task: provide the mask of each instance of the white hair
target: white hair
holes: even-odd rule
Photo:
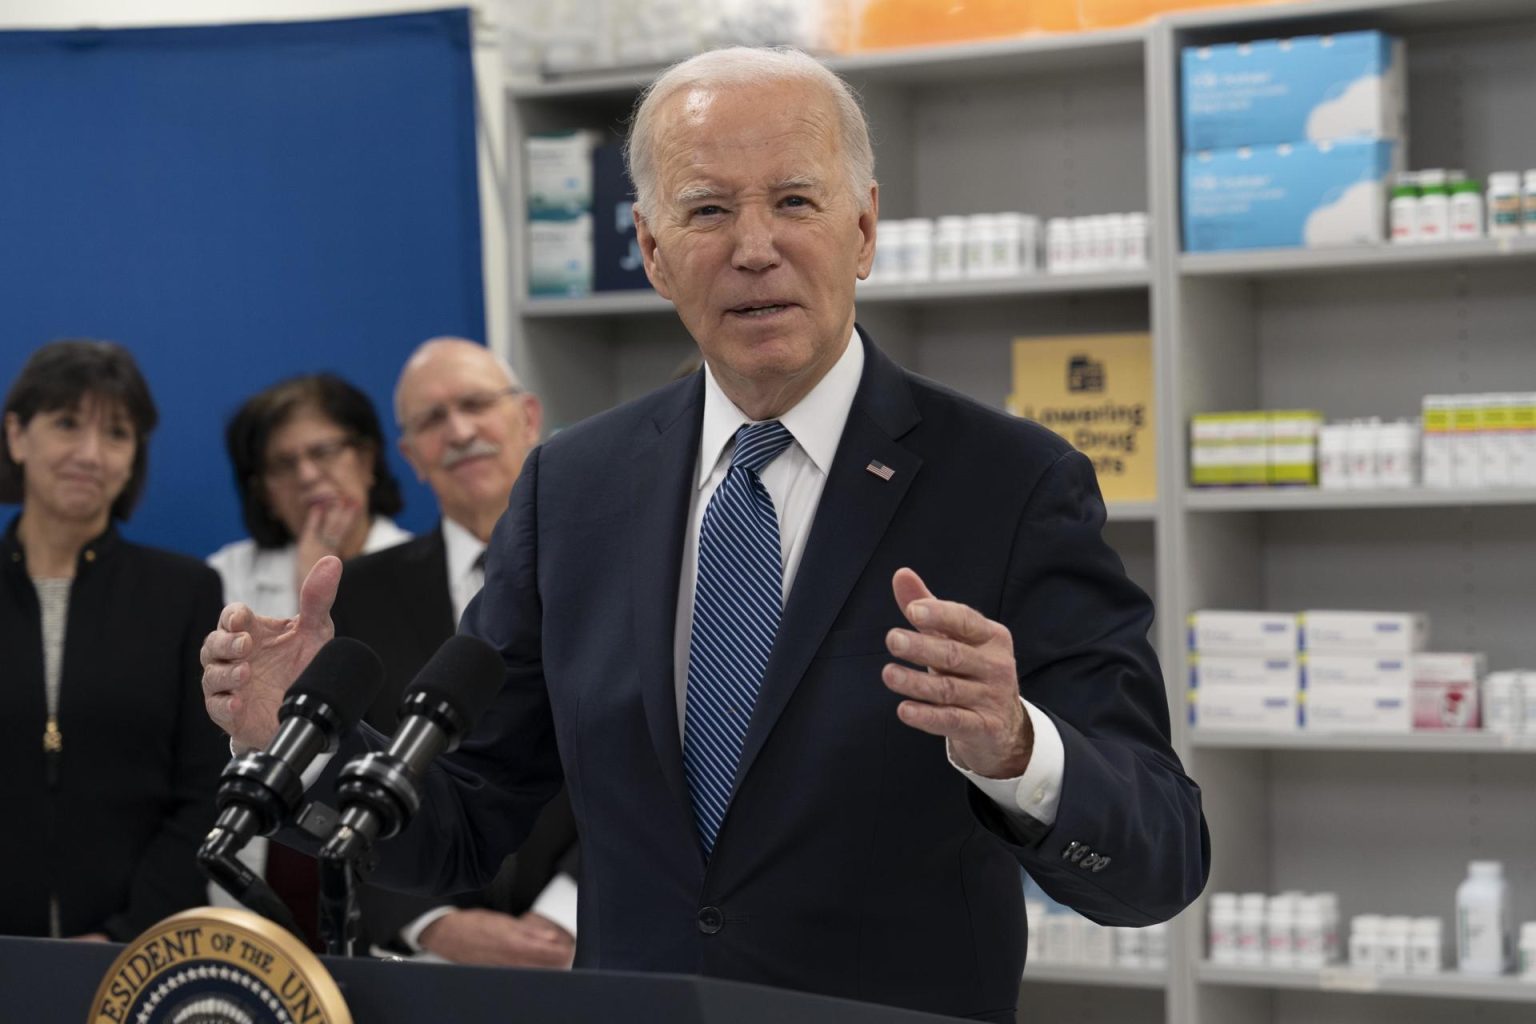
[[[508,360],[488,346],[463,338],[451,336],[439,336],[424,341],[411,353],[402,368],[393,394],[395,415],[397,424],[403,424],[402,392],[406,378],[415,365],[425,360],[434,349],[451,346],[469,345],[488,354],[505,375],[508,386],[520,391],[525,390]]]
[[[874,157],[866,118],[858,98],[849,84],[814,58],[793,47],[748,47],[736,46],[707,51],[673,65],[648,86],[638,98],[625,146],[625,159],[642,217],[649,219],[656,213],[659,198],[655,154],[656,115],[665,102],[680,91],[692,88],[711,89],[738,86],[759,86],[786,81],[802,81],[822,88],[833,101],[838,120],[845,179],[861,210],[869,210],[871,186],[875,184]]]

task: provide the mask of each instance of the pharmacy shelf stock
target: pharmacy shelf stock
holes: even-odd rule
[[[1032,297],[1059,297],[1104,292],[1145,292],[1150,286],[1149,270],[1129,270],[1103,273],[1054,275],[1045,273],[1013,278],[918,282],[873,282],[859,284],[856,301],[861,304],[930,304]],[[522,315],[533,318],[611,316],[672,312],[672,304],[650,290],[635,290],[600,293],[581,297],[538,297],[529,299],[521,308]]]
[[[1189,488],[1184,493],[1185,509],[1202,512],[1267,512],[1436,508],[1463,508],[1489,506],[1536,505],[1536,488],[1439,489],[1431,488],[1343,490],[1312,488]]]
[[[1168,983],[1168,971],[1160,969],[1113,966],[1085,966],[1044,961],[1030,961],[1025,968],[1023,979],[1026,984],[1033,983],[1155,990],[1164,989]]]
[[[1318,249],[1266,249],[1209,253],[1185,253],[1180,256],[1178,266],[1182,274],[1201,277],[1280,277],[1362,272],[1378,272],[1399,269],[1449,267],[1484,264],[1505,265],[1516,262],[1536,262],[1536,236],[1519,236],[1419,245],[1388,245]]]
[[[1447,971],[1431,975],[1386,975],[1359,971],[1343,966],[1333,966],[1316,970],[1220,965],[1206,961],[1197,966],[1197,978],[1204,984],[1240,987],[1362,994],[1372,994],[1520,1003],[1536,1003],[1536,984],[1513,977],[1480,978]]]
[[[1148,32],[1143,26],[1089,32],[1045,34],[1015,38],[883,50],[828,58],[828,67],[863,84],[885,81],[908,83],[960,80],[1018,74],[1021,70],[1045,72],[1086,71],[1105,66],[1133,64],[1142,59]],[[513,99],[548,100],[566,98],[584,100],[593,96],[634,94],[647,85],[664,66],[571,72],[509,83],[508,94]]]
[[[1489,732],[1421,731],[1406,733],[1313,733],[1302,730],[1288,733],[1268,733],[1218,730],[1195,727],[1189,731],[1189,743],[1197,749],[1222,750],[1296,751],[1377,753],[1522,754],[1536,753],[1536,735],[1508,735]]]

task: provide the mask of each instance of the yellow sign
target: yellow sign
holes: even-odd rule
[[[239,909],[204,907],[172,915],[153,926],[131,942],[115,960],[92,1000],[89,1024],[163,1024],[186,1021],[248,1022],[259,1024],[353,1024],[344,999],[328,971],[301,941],[279,926],[255,914]]]
[[[1092,460],[1105,501],[1150,501],[1156,498],[1156,438],[1151,337],[1146,334],[1105,334],[1015,339],[1013,350],[1014,383],[1009,400],[1010,411],[1038,422],[1057,433]]]

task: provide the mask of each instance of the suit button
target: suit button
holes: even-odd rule
[[[699,930],[705,934],[716,934],[722,929],[724,921],[722,912],[717,908],[712,906],[708,906],[701,909],[696,917]]]

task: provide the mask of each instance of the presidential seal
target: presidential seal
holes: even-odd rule
[[[89,1024],[353,1024],[338,986],[315,955],[297,938],[267,919],[243,910],[205,907],[169,916],[133,940],[115,960],[92,1000]]]

